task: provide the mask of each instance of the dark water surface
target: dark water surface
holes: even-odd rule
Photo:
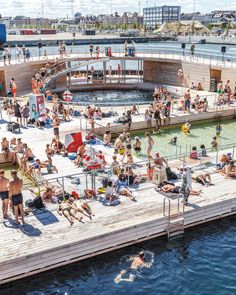
[[[184,239],[179,239],[167,243],[165,239],[157,239],[78,263],[24,280],[15,283],[0,289],[0,295],[10,294],[19,295],[23,294],[32,295],[41,295],[45,294],[56,295],[74,295],[79,294],[83,295],[87,294],[100,295],[113,295],[145,294],[150,295],[165,294],[188,295],[192,294],[209,295],[230,295],[236,294],[236,217],[229,218],[198,227],[185,231]],[[153,254],[154,258],[153,266],[149,269],[139,271],[136,279],[133,283],[123,282],[119,284],[114,284],[114,279],[120,270],[129,267],[128,256],[137,254],[141,249]]]

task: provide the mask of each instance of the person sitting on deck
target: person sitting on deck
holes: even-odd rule
[[[220,158],[219,163],[217,163],[216,168],[218,170],[222,170],[227,163],[231,160],[232,160],[231,155],[231,153],[227,153],[229,154],[223,154]]]
[[[66,109],[64,109],[63,112],[63,121],[68,122],[72,121],[71,120],[69,115],[69,111]]]
[[[207,157],[207,153],[206,148],[204,144],[202,144],[201,146],[200,144],[201,154],[202,157]]]
[[[141,177],[139,175],[135,175],[131,166],[127,166],[125,169],[125,177],[127,181],[128,185],[135,185],[140,183],[141,181]]]
[[[23,147],[24,151],[21,159],[21,167],[24,173],[27,169],[27,164],[26,166],[27,161],[30,162],[34,160],[34,156],[32,151],[25,142],[23,145]]]
[[[47,156],[53,156],[54,153],[52,147],[51,149],[50,144],[46,144],[46,147],[45,152]]]
[[[53,199],[54,195],[53,197],[53,192],[52,188],[47,188],[46,190],[42,195],[43,202],[44,201],[54,203],[54,200],[56,199]]]
[[[42,163],[46,168],[48,173],[51,174],[55,172],[56,173],[58,173],[58,171],[56,167],[56,165],[55,167],[52,163],[52,159],[50,155],[47,155],[47,160]]]
[[[130,108],[132,109],[130,110],[132,115],[136,115],[135,114],[139,115],[138,109],[137,109],[136,105],[134,105]]]
[[[112,181],[110,179],[107,184],[106,192],[105,193],[105,197],[107,201],[108,199],[110,205],[114,200],[115,200],[119,198],[119,196],[117,195],[115,191],[115,187]]]
[[[196,146],[193,146],[191,151],[190,154],[189,158],[195,160],[199,159],[198,156],[197,150]]]
[[[35,164],[34,162],[26,172],[26,174],[28,174],[32,177],[34,173],[33,172],[33,171],[39,175],[41,174],[41,169],[43,166],[43,165],[39,159],[36,159]]]
[[[221,171],[225,177],[226,179],[230,177],[236,177],[236,170],[235,161],[232,160],[230,161],[225,165]]]
[[[108,130],[106,130],[103,136],[104,146],[109,146],[111,141],[111,132]]]
[[[84,141],[81,146],[77,149],[77,155],[79,155],[82,159],[83,154],[84,155],[86,151],[86,144]]]
[[[116,192],[120,194],[121,195],[127,196],[130,200],[135,201],[136,201],[136,200],[131,191],[129,190],[127,181],[124,174],[120,174],[118,177],[118,179],[116,183]]]

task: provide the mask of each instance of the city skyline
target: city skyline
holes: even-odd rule
[[[127,5],[127,0],[116,0],[118,1],[110,0],[69,0],[0,0],[0,5],[4,7],[1,11],[2,16],[10,16],[23,15],[33,17],[47,17],[51,18],[60,17],[71,17],[72,13],[80,12],[84,15],[89,14],[106,14],[117,11],[118,13],[129,12],[141,12],[144,7],[158,6],[163,5],[180,5],[182,8],[182,12],[193,12],[194,0],[181,0],[171,1],[167,0],[163,1],[152,1],[148,0],[142,1],[130,0]],[[195,10],[204,13],[219,9],[236,9],[236,0],[228,1],[227,6],[220,0],[208,0],[207,2],[203,0],[196,0],[196,5]]]

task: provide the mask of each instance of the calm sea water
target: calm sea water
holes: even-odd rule
[[[235,253],[236,237],[236,218],[232,217],[185,231],[184,238],[168,242],[164,239],[157,239],[121,250],[107,254],[85,261],[39,275],[25,280],[19,281],[0,289],[0,294],[5,295],[14,294],[19,295],[23,294],[32,295],[91,295],[131,295],[135,294],[150,295],[232,295],[236,294],[236,257]],[[141,249],[154,256],[154,261],[152,267],[143,271],[139,271],[136,279],[133,283],[123,282],[119,284],[114,284],[114,279],[121,269],[127,268],[129,264],[127,261],[130,255],[136,255]]]

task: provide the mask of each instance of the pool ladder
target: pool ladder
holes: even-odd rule
[[[168,219],[168,225],[167,230],[166,228],[168,240],[176,238],[184,235],[184,196],[181,194],[179,194],[177,199],[177,203],[176,205],[176,200],[172,200],[167,197],[164,198],[163,209],[163,215],[167,217]],[[173,208],[173,205],[177,206],[173,212],[172,213],[171,208]],[[182,200],[182,205],[181,202],[181,198]]]

